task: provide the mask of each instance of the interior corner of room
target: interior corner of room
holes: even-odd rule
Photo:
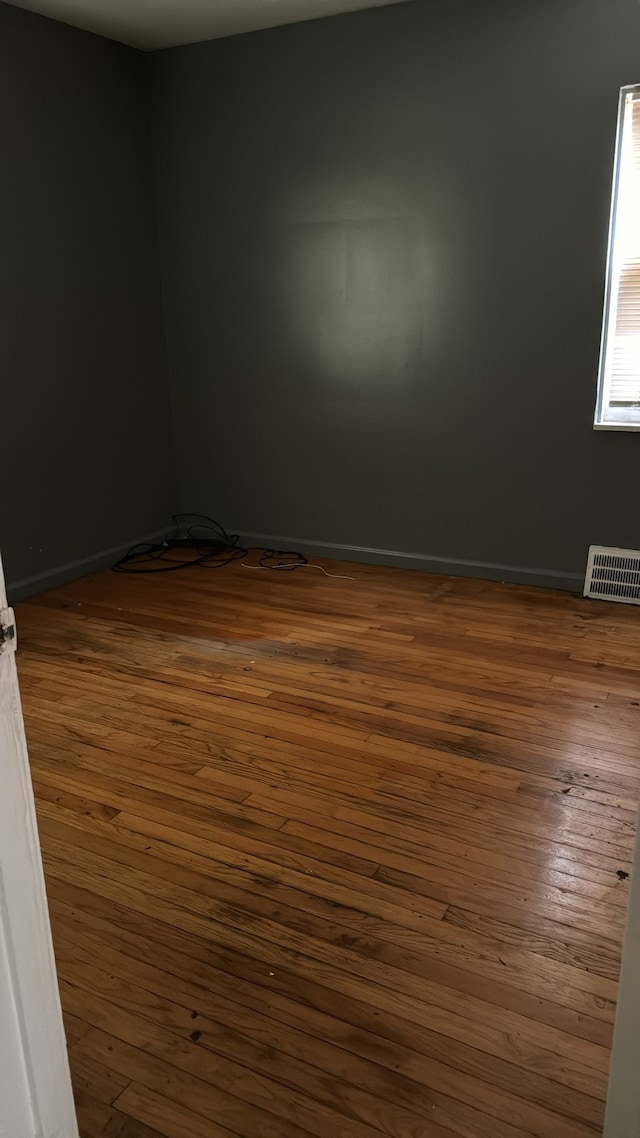
[[[280,547],[287,542],[333,555],[580,591],[590,543],[636,548],[638,523],[625,491],[634,485],[638,445],[634,435],[593,431],[618,89],[635,74],[635,0],[460,4],[408,2],[148,54],[5,4],[0,9],[3,257],[0,272],[4,397],[2,534],[9,592],[17,597],[106,563],[130,544],[163,531],[174,509],[200,509],[238,532]]]

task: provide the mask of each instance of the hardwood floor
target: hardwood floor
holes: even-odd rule
[[[323,562],[328,571],[353,574],[355,581],[331,579],[314,570],[254,573],[241,566],[136,577],[101,573],[18,606],[19,667],[72,1071],[83,1138],[304,1138],[519,1138],[591,1138],[601,1132],[630,865],[639,794],[640,650],[637,609],[553,593],[374,567]]]

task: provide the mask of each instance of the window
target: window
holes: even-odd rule
[[[640,430],[640,85],[622,88],[620,97],[609,245],[603,329],[595,423],[596,427],[615,429]]]

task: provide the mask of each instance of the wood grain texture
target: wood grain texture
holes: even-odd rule
[[[70,1056],[83,1138],[235,1138],[590,1138],[601,1135],[628,882],[639,795],[640,654],[637,611],[551,592],[357,565],[352,582],[328,578],[311,569],[287,573],[249,572],[237,563],[224,569],[132,578],[102,572],[19,606],[19,667]]]

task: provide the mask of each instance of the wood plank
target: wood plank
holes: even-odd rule
[[[137,1011],[191,1039],[194,1026],[200,1034],[197,1041],[219,1053],[302,1089],[334,1106],[343,1098],[346,1109],[365,1119],[383,1121],[388,1102],[395,1107],[393,1118],[407,1130],[420,1125],[420,1116],[431,1120],[434,1107],[438,1108],[440,1120],[456,1132],[461,1124],[478,1133],[490,1129],[489,1120],[476,1111],[483,1092],[462,1107],[458,1077],[439,1064],[439,1081],[448,1080],[453,1094],[427,1087],[423,1076],[419,1081],[398,1075],[392,1082],[383,1079],[378,1064],[367,1061],[343,1049],[247,1009],[204,986],[177,977],[108,949],[99,939],[87,935],[81,944],[64,936],[57,940],[62,976],[72,975],[74,984],[108,997],[125,1010],[133,1005]],[[500,1117],[508,1109],[510,1124],[535,1128],[535,1133],[555,1138],[588,1136],[588,1127],[569,1123],[548,1109],[539,1109],[511,1095],[508,1099],[494,1093],[488,1104],[495,1135],[502,1132]],[[147,1001],[131,987],[131,980],[161,1000]],[[372,1102],[354,1095],[355,1088],[376,1100],[383,1084],[385,1101]],[[160,994],[171,990],[173,1003],[161,998]],[[315,1067],[324,1073],[321,1085]],[[194,1018],[194,1004],[199,1010]]]
[[[541,994],[547,978],[561,1003],[574,987],[591,992],[605,1002],[615,997],[615,985],[595,972],[586,970],[581,965],[564,967],[539,956],[535,961],[504,943],[491,941],[484,937],[463,936],[452,931],[450,924],[409,908],[404,908],[341,888],[335,881],[323,879],[324,867],[309,873],[307,865],[301,873],[278,863],[277,871],[268,861],[235,852],[232,848],[208,840],[205,847],[206,857],[238,869],[256,871],[255,887],[262,891],[267,888],[271,896],[282,893],[293,903],[304,886],[302,904],[306,911],[312,897],[319,896],[330,900],[334,919],[352,928],[371,931],[393,943],[419,946],[421,951],[460,963],[470,960],[464,953],[473,954],[473,970],[482,973],[486,964],[492,975],[498,974],[503,981]],[[121,814],[115,824],[118,834],[145,846],[170,858],[191,861],[191,850],[203,852],[203,843],[191,834],[139,818]],[[408,937],[403,929],[412,930]]]
[[[67,957],[65,941],[61,941],[62,980],[73,974],[73,986],[84,988],[87,1000],[99,999],[92,1006],[116,1034],[129,1038],[140,1029],[129,1013],[149,1019],[158,1028],[158,1036],[165,1039],[167,1060],[185,1069],[196,1071],[209,1069],[223,1085],[242,1076],[242,1066],[258,1073],[266,1088],[278,1093],[278,1084],[287,1087],[302,1109],[292,1117],[313,1133],[326,1134],[332,1122],[340,1133],[349,1131],[348,1118],[360,1124],[353,1132],[364,1137],[364,1128],[382,1126],[385,1132],[403,1134],[424,1126],[424,1120],[435,1121],[459,1134],[471,1130],[481,1138],[513,1138],[513,1125],[490,1117],[456,1099],[397,1077],[393,1090],[380,1097],[381,1072],[347,1054],[334,1053],[327,1073],[319,1067],[326,1055],[320,1044],[294,1034],[287,1050],[286,1030],[261,1029],[256,1020],[251,1019],[244,1034],[237,1030],[237,1025],[200,1014],[195,1023],[188,1008],[150,993],[162,985],[162,976],[154,977],[152,968],[139,969],[147,991],[85,964],[86,954],[71,948]],[[574,1124],[564,1127],[571,1138],[588,1138],[588,1128]],[[125,1013],[112,1015],[105,1013],[105,1000]],[[212,1051],[211,1057],[197,1055],[189,1043],[197,1043],[197,1050]],[[207,993],[191,990],[200,1007]],[[547,1128],[562,1126],[561,1120],[546,1118]],[[310,1118],[305,1115],[311,1102],[315,1104]],[[148,1033],[152,1028],[146,1024],[141,1030]]]
[[[72,1043],[73,1058],[72,1071],[72,1077],[74,1094],[77,1100],[83,1091],[88,1093],[100,1103],[104,1105],[111,1105],[126,1088],[131,1080],[125,1075],[119,1075],[84,1053],[80,1044],[82,1039],[91,1026],[85,1023],[82,1035]]]
[[[169,1098],[138,1083],[132,1082],[119,1098],[117,1103],[119,1111],[130,1118],[157,1128],[154,1133],[158,1133],[167,1138],[236,1138],[236,1134],[219,1123],[213,1124],[210,1118],[206,1118]],[[142,1131],[139,1138],[144,1138]]]
[[[143,1120],[138,1121],[137,1116],[130,1111],[122,1112],[116,1108],[107,1106],[83,1090],[76,1090],[76,1108],[81,1138],[164,1138],[161,1132],[146,1125]]]
[[[282,829],[292,833],[313,836],[315,841],[346,850],[377,850],[396,851],[418,860],[424,860],[424,850],[432,858],[439,850],[462,868],[470,861],[472,865],[487,866],[509,874],[509,866],[517,871],[518,864],[522,864],[522,878],[544,881],[538,867],[548,868],[551,862],[551,872],[579,878],[586,882],[597,882],[611,893],[620,884],[616,872],[630,862],[632,849],[626,851],[623,859],[576,848],[559,841],[545,841],[536,835],[522,840],[504,828],[470,825],[464,835],[459,823],[444,822],[434,817],[428,826],[395,825],[386,835],[374,817],[366,816],[361,826],[353,819],[338,815],[338,808],[329,816],[327,811],[317,810],[315,798],[306,805],[298,802],[295,818],[289,818]],[[583,886],[562,880],[557,884],[583,892]],[[378,861],[391,861],[377,852],[374,857]]]
[[[210,1138],[409,1138],[587,1138],[600,1133],[640,781],[636,753],[640,712],[640,657],[635,612],[551,592],[364,566],[354,567],[355,583],[308,573],[251,573],[235,564],[212,573],[189,571],[151,580],[99,572],[19,607],[19,663],[55,942],[82,1138]]]
[[[602,1121],[602,1103],[555,1081],[486,1054],[388,1012],[384,1015],[363,1003],[281,969],[273,974],[247,956],[227,953],[191,931],[185,932],[114,903],[106,921],[101,899],[92,893],[52,881],[53,916],[65,926],[78,925],[75,942],[83,942],[95,932],[103,947],[108,944],[137,961],[148,957],[151,949],[175,978],[171,992],[184,989],[185,973],[220,1002],[222,990],[233,1003],[317,1037],[435,1089],[442,1089],[498,1117],[513,1117],[512,1096],[524,1098],[527,1111],[533,1103],[592,1125]],[[190,1013],[196,1021],[200,1014],[199,1006]],[[508,1107],[501,1100],[506,1093]]]
[[[215,1137],[217,1126],[233,1130],[247,1138],[300,1138],[311,1133],[323,1138],[338,1132],[345,1138],[377,1138],[379,1131],[355,1119],[342,1115],[317,1101],[313,1103],[301,1092],[288,1088],[286,1094],[280,1093],[274,1081],[217,1055],[200,1044],[200,1040],[184,1039],[172,1032],[87,994],[87,999],[98,1019],[104,1019],[116,1035],[93,1027],[82,1042],[82,1046],[102,1062],[111,1065],[120,1074],[130,1073],[136,1081],[210,1120],[214,1125],[210,1132]],[[451,1138],[451,1131],[445,1132],[438,1127],[433,1134]],[[271,1111],[274,1101],[278,1103],[281,1113],[277,1118]]]
[[[78,1041],[87,1030],[87,1024],[82,1020],[64,1011],[63,1008],[63,1015],[66,1039],[69,1046]]]
[[[522,958],[505,946],[494,946],[482,938],[467,935],[462,949],[457,948],[460,939],[447,923],[421,916],[406,929],[337,901],[339,890],[332,882],[315,894],[316,880],[309,882],[301,875],[289,875],[286,886],[281,886],[279,878],[248,875],[245,867],[230,866],[185,852],[175,845],[150,846],[118,826],[117,834],[125,843],[116,842],[113,831],[106,841],[92,833],[73,834],[69,827],[45,817],[41,819],[42,833],[78,843],[78,851],[99,851],[123,865],[155,870],[179,883],[185,881],[202,892],[215,894],[216,900],[242,907],[255,915],[262,914],[329,942],[341,943],[349,936],[351,948],[471,994],[480,993],[483,998],[545,1022],[562,1026],[596,1042],[608,1044],[615,1005],[615,986],[611,981],[541,959],[534,965],[526,959],[526,970],[517,966]],[[162,862],[146,851],[162,855]],[[555,1005],[572,1010],[569,1015]],[[389,918],[396,915],[389,905]],[[212,891],[208,882],[216,881]]]
[[[438,1032],[550,1077],[558,1077],[575,1089],[604,1096],[608,1048],[573,1036],[560,1029],[537,1023],[510,1011],[492,1008],[489,1004],[374,961],[368,961],[339,948],[306,938],[293,930],[262,919],[243,920],[237,928],[232,917],[226,922],[210,920],[208,900],[174,885],[158,890],[158,878],[146,892],[131,886],[130,879],[144,885],[144,874],[129,872],[126,881],[114,879],[112,869],[102,876],[86,866],[73,865],[70,858],[45,854],[45,865],[49,875],[85,887],[108,899],[123,898],[128,905],[148,913],[165,922],[206,937],[224,950],[248,954],[261,963],[267,976],[277,969],[312,979],[348,996],[371,1002],[374,1007],[422,1024],[427,1016],[426,1001],[439,1001],[429,1005],[428,1022]],[[563,1056],[560,1070],[557,1055]],[[255,936],[255,928],[264,936]]]

